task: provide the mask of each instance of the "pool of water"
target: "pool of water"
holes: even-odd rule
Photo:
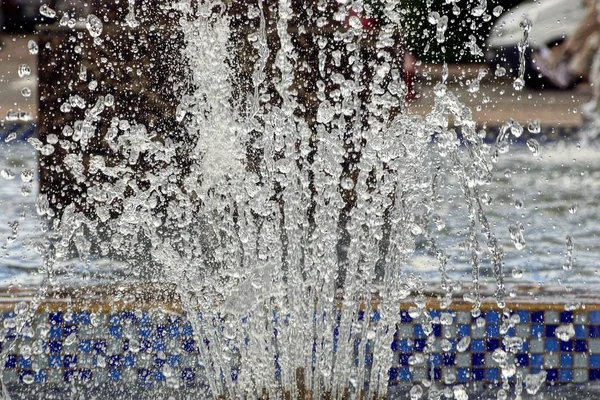
[[[597,212],[600,206],[600,160],[596,146],[580,146],[574,142],[559,141],[544,145],[539,157],[534,156],[525,145],[514,145],[509,153],[501,156],[494,172],[494,183],[484,188],[492,201],[486,208],[490,222],[505,251],[505,273],[507,282],[535,286],[541,284],[579,286],[600,283],[600,216]],[[37,217],[35,203],[38,190],[38,177],[35,150],[27,143],[15,141],[0,144],[0,238],[0,280],[3,285],[34,285],[42,279],[37,273],[41,263],[39,249],[46,239],[45,229],[46,223]],[[448,251],[450,276],[457,281],[469,282],[471,274],[469,255],[462,246],[466,239],[466,211],[458,183],[451,178],[447,178],[441,193],[439,214],[442,222],[432,228],[436,242]],[[74,261],[57,269],[57,276],[74,280],[99,281],[119,271],[119,266],[109,260],[98,260],[88,265]],[[438,264],[433,256],[419,248],[405,272],[418,274],[428,281],[439,281]],[[510,239],[509,227],[520,224],[524,227],[525,248],[517,250]],[[571,236],[574,246],[572,270],[565,270],[567,243],[567,236]],[[493,284],[492,273],[486,260],[482,260],[482,275],[485,283]]]

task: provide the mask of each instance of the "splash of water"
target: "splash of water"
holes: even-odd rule
[[[340,398],[346,390],[385,393],[392,356],[389,346],[393,339],[399,302],[411,297],[416,305],[411,311],[429,337],[425,353],[434,346],[433,324],[449,321],[433,321],[426,310],[425,285],[416,277],[403,273],[403,268],[420,242],[439,262],[440,286],[447,308],[459,285],[447,275],[448,255],[436,244],[433,233],[444,221],[434,212],[445,199],[439,176],[453,173],[459,180],[467,212],[466,243],[471,256],[473,316],[480,315],[479,269],[488,259],[496,280],[496,301],[504,308],[502,249],[486,218],[480,188],[491,182],[492,159],[470,111],[447,89],[436,91],[435,106],[424,119],[404,111],[405,90],[398,47],[400,15],[393,0],[386,1],[377,35],[365,28],[360,18],[367,12],[359,2],[311,3],[299,8],[289,0],[271,4],[180,0],[173,5],[186,43],[182,56],[189,75],[176,89],[182,98],[174,116],[183,127],[178,140],[161,140],[152,129],[130,117],[114,118],[101,140],[114,152],[123,155],[124,162],[113,166],[97,155],[85,167],[80,152],[71,152],[64,164],[82,185],[87,181],[85,171],[111,178],[89,188],[86,213],[72,204],[65,207],[55,224],[57,240],[47,257],[49,280],[53,262],[70,257],[74,248],[83,260],[94,259],[94,252],[120,257],[130,264],[130,275],[174,284],[194,327],[211,394],[232,397],[267,392],[296,396],[309,389],[315,398],[327,395]],[[85,150],[96,133],[94,127],[115,101],[106,94],[91,102],[72,95],[64,112],[77,108],[86,109],[85,118],[62,133]],[[509,133],[518,138],[523,127],[509,120],[496,144],[496,153],[506,151]],[[103,35],[102,21],[90,15],[87,20],[89,33],[96,39]],[[438,41],[443,42],[448,17],[433,15]],[[133,167],[143,159],[148,164],[142,185],[136,180]],[[131,28],[138,27],[132,0],[125,23]],[[40,211],[49,215],[48,198],[39,197]],[[471,15],[483,15],[488,4],[482,0]],[[508,377],[512,368],[501,354],[497,354]],[[515,245],[524,243],[517,228]],[[482,69],[475,84],[485,76]],[[415,385],[410,394],[423,389]]]

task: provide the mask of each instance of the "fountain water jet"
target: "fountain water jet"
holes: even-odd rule
[[[449,90],[438,90],[434,109],[424,118],[408,114],[402,109],[406,92],[398,49],[401,15],[394,0],[383,2],[379,30],[367,30],[358,16],[372,12],[362,3],[310,3],[283,0],[268,2],[177,1],[173,6],[185,44],[180,62],[188,74],[174,86],[180,101],[173,115],[178,124],[164,137],[126,112],[112,120],[101,140],[124,161],[113,166],[95,157],[85,171],[112,179],[97,186],[80,173],[81,182],[90,186],[83,210],[69,204],[62,210],[52,257],[67,258],[73,242],[80,256],[93,259],[95,251],[126,256],[134,248],[139,257],[128,261],[130,276],[140,276],[174,284],[192,324],[211,394],[232,397],[267,393],[298,395],[308,389],[314,397],[383,394],[387,390],[399,301],[415,296],[414,314],[432,339],[432,318],[426,310],[425,287],[417,278],[403,273],[402,268],[414,252],[417,241],[435,255],[439,263],[440,287],[447,304],[457,286],[447,275],[448,255],[435,242],[432,231],[441,222],[435,211],[445,199],[439,180],[444,173],[458,176],[466,208],[466,240],[473,268],[473,315],[477,317],[482,300],[478,288],[480,262],[489,260],[496,278],[498,306],[505,307],[501,248],[487,221],[479,188],[491,182],[491,158],[469,110]],[[95,135],[93,128],[110,102],[99,97],[78,127],[79,142]],[[64,166],[74,175],[85,169],[74,151]],[[507,128],[495,146],[505,150],[511,130]],[[89,243],[88,230],[97,234]],[[434,347],[434,340],[427,340],[427,349]]]

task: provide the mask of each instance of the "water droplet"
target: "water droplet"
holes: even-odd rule
[[[497,67],[495,71],[495,76],[498,77],[502,77],[506,75],[506,69],[504,67],[498,66]]]
[[[479,0],[479,3],[471,10],[471,14],[476,17],[478,17],[482,16],[485,12],[487,8],[487,0]]]
[[[350,177],[345,177],[341,179],[341,185],[342,189],[347,190],[349,190],[353,189],[354,185],[354,180]]]
[[[18,74],[20,78],[22,78],[31,75],[31,69],[29,65],[25,64],[20,64],[18,70]]]
[[[28,49],[30,54],[33,55],[37,55],[39,51],[38,45],[37,45],[36,41],[32,40],[29,40],[28,45]]]
[[[28,385],[34,383],[34,377],[33,375],[29,373],[25,373],[22,377],[23,384],[24,383]]]
[[[30,88],[26,87],[21,90],[22,97],[30,97],[32,93]]]
[[[531,138],[529,139],[528,139],[526,143],[528,148],[536,158],[538,156],[540,155],[540,145],[538,141],[535,139]]]
[[[555,336],[561,340],[562,341],[566,342],[568,341],[575,336],[575,332],[573,324],[569,324],[561,325],[555,329]]]
[[[33,170],[31,169],[23,169],[21,172],[21,180],[26,183],[31,182],[33,178]]]
[[[56,16],[56,12],[46,4],[44,4],[40,6],[39,10],[41,15],[48,18],[55,18]]]
[[[515,208],[518,209],[522,209],[524,205],[522,200],[518,199],[515,199],[514,204]]]
[[[547,372],[545,371],[541,371],[535,374],[530,374],[526,375],[525,380],[525,387],[527,392],[531,395],[536,395],[539,390],[546,380]]]
[[[576,213],[578,208],[578,204],[577,203],[574,203],[569,207],[568,211],[570,214],[574,214]]]
[[[68,25],[69,21],[69,15],[66,11],[61,18],[59,22],[59,26],[63,27]]]
[[[463,336],[465,337],[461,338],[457,344],[457,351],[460,352],[465,352],[468,348],[470,344],[471,340],[469,336]]]
[[[0,177],[1,177],[6,180],[11,180],[15,178],[15,175],[13,171],[9,169],[4,169],[0,170]]]
[[[509,227],[509,231],[511,239],[514,245],[517,250],[521,250],[525,247],[526,243],[525,241],[523,232],[524,230],[523,226],[521,224],[517,225],[512,225]]]
[[[326,124],[332,121],[335,115],[335,110],[329,101],[325,100],[320,103],[317,113],[317,122],[324,124]]]
[[[528,123],[528,129],[530,133],[535,134],[539,134],[541,131],[541,125],[539,121],[537,120],[535,120]]]
[[[17,134],[16,132],[12,132],[6,137],[5,142],[7,142],[7,143],[17,138]]]
[[[452,324],[453,320],[453,315],[450,313],[444,312],[446,313],[442,313],[440,317],[440,321],[441,325],[445,325],[447,326]]]
[[[410,396],[411,400],[420,400],[423,394],[423,389],[419,384],[412,386],[410,390]]]
[[[505,363],[507,358],[507,353],[503,350],[499,348],[498,348],[493,352],[492,356],[493,360],[497,362],[497,363],[501,365]]]
[[[519,77],[520,78],[516,78],[513,83],[513,88],[517,91],[522,91],[525,85],[524,79]]]
[[[76,342],[77,338],[76,334],[73,332],[68,336],[66,337],[64,342],[65,346],[68,346],[73,344]]]
[[[578,309],[581,308],[582,304],[582,303],[578,301],[573,301],[575,302],[569,302],[565,304],[564,309],[567,311],[573,311]]]
[[[504,10],[502,6],[496,6],[493,10],[493,14],[495,17],[499,17],[502,13]]]
[[[88,31],[92,37],[97,37],[101,35],[102,33],[103,28],[103,24],[101,20],[96,16],[93,14],[91,14],[87,16],[86,23],[86,27]]]

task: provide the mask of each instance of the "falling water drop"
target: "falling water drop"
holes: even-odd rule
[[[55,18],[56,16],[56,12],[46,4],[44,4],[40,6],[39,11],[42,16],[49,18]]]
[[[570,235],[567,235],[566,240],[566,251],[565,256],[567,260],[563,267],[564,270],[568,271],[572,270],[573,266],[573,254],[574,246],[572,238]]]
[[[103,24],[101,20],[96,16],[93,14],[91,14],[87,16],[86,23],[86,27],[88,31],[92,37],[99,37],[102,33],[103,28]]]
[[[543,370],[534,374],[530,374],[526,375],[525,380],[525,387],[527,392],[531,395],[536,395],[539,390],[543,384],[546,380],[547,372]]]
[[[523,201],[519,199],[515,199],[514,204],[515,208],[518,209],[522,209],[524,204],[523,205]]]
[[[576,213],[578,208],[578,204],[577,203],[573,203],[569,208],[568,210],[569,214],[574,214]]]
[[[539,121],[537,120],[533,120],[528,123],[528,131],[533,134],[539,134],[541,131],[541,125]]]
[[[561,340],[561,341],[566,342],[568,341],[575,336],[575,332],[574,327],[572,323],[569,324],[561,325],[556,328],[555,331],[555,336]]]
[[[30,54],[33,55],[37,55],[39,50],[39,48],[37,42],[33,40],[29,40],[28,45],[28,49]]]
[[[18,74],[20,78],[22,78],[31,74],[31,68],[26,64],[20,64],[18,70]]]
[[[501,66],[497,66],[496,70],[495,71],[495,76],[498,77],[502,77],[506,75],[506,68],[505,68]]]
[[[465,337],[461,338],[457,344],[457,348],[456,346],[458,352],[465,352],[468,348],[470,344],[471,340],[469,336],[463,336]]]
[[[535,139],[532,138],[528,139],[526,143],[529,150],[532,152],[533,156],[537,157],[538,156],[540,155],[540,145],[538,141]]]
[[[524,229],[522,224],[517,224],[519,225],[512,225],[509,227],[509,231],[511,239],[514,245],[517,250],[522,250],[525,246],[526,244],[523,233]]]

